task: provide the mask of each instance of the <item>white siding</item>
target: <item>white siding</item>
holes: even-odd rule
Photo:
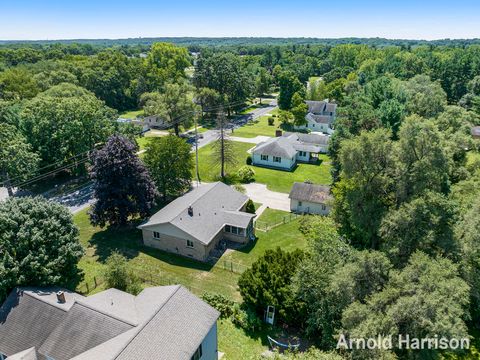
[[[310,202],[302,201],[300,205],[298,200],[292,199],[290,199],[290,207],[292,212],[306,212],[310,214],[327,215],[329,214],[330,210],[330,206],[323,204],[314,203]],[[323,208],[325,205],[325,209]]]
[[[207,335],[204,339],[202,343],[202,355],[201,360],[217,360],[218,356],[218,352],[217,329],[217,324],[215,323],[212,327]]]
[[[253,154],[252,158],[252,162],[254,165],[258,165],[271,167],[282,168],[280,169],[290,170],[295,164],[295,157],[291,159],[281,158],[281,162],[273,162],[273,156],[269,155],[268,158],[268,162],[267,160],[263,160],[261,159],[261,155],[257,153],[258,154]]]

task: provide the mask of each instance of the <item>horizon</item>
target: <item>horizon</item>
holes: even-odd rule
[[[325,1],[299,0],[294,5],[285,0],[266,0],[259,4],[251,0],[226,3],[216,0],[210,1],[206,4],[188,0],[180,4],[161,1],[140,0],[133,4],[124,0],[108,0],[98,3],[91,0],[80,2],[62,2],[58,0],[47,0],[40,3],[30,0],[21,0],[14,3],[4,4],[0,17],[0,40],[5,41],[41,41],[150,38],[161,37],[177,37],[236,38],[240,37],[259,38],[267,37],[280,38],[318,38],[322,39],[355,38],[382,38],[392,40],[420,40],[469,39],[480,38],[480,4],[470,0],[460,0],[453,6],[446,0],[427,0],[419,4],[412,0],[407,0],[401,3],[387,3],[377,0],[368,0],[359,4],[352,0],[347,0],[333,4]]]

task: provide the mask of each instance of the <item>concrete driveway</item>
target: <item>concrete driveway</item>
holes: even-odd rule
[[[290,212],[290,200],[287,194],[268,190],[266,185],[258,183],[251,183],[249,184],[243,184],[246,190],[246,194],[253,201],[258,203],[262,203],[262,208],[270,207],[269,208],[281,210]],[[264,209],[259,209],[260,214]],[[259,215],[258,211],[256,215]]]

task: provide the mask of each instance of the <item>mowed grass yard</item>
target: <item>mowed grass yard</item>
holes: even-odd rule
[[[78,286],[77,290],[82,292],[86,291],[86,283],[89,284],[89,295],[105,289],[105,285],[102,281],[105,260],[114,251],[118,251],[129,259],[129,267],[140,278],[148,278],[151,273],[154,284],[148,281],[143,284],[144,287],[157,285],[180,284],[185,286],[199,296],[206,292],[220,293],[236,301],[242,301],[236,285],[241,274],[224,270],[220,265],[227,261],[245,268],[250,265],[268,249],[279,247],[287,251],[306,247],[307,242],[298,229],[298,220],[278,227],[266,233],[262,232],[257,232],[258,239],[242,250],[230,250],[222,256],[215,266],[205,264],[154,249],[146,247],[141,244],[141,232],[134,227],[119,229],[103,229],[90,225],[88,220],[87,209],[74,215],[74,220],[80,231],[80,240],[85,250],[85,254],[79,264],[85,275],[84,281]],[[225,353],[225,360],[240,360],[253,358],[258,356],[268,349],[267,334],[271,335],[279,329],[264,329],[260,332],[248,333],[237,327],[228,319],[223,319],[218,322],[219,350]],[[94,278],[98,281],[99,287],[93,288]]]
[[[259,135],[275,137],[275,131],[280,128],[280,123],[278,117],[274,117],[274,124],[269,126],[268,122],[268,118],[271,117],[266,115],[261,117],[260,117],[255,120],[248,123],[241,127],[234,130],[232,136],[244,137],[249,138],[253,138]],[[275,109],[270,112],[271,115],[278,114],[278,109]]]
[[[320,155],[321,164],[299,164],[294,171],[285,171],[253,166],[255,173],[255,182],[266,184],[269,190],[286,193],[289,193],[294,182],[302,182],[306,180],[310,180],[314,183],[327,185],[331,183],[330,167],[328,155]],[[219,165],[215,163],[213,156],[214,144],[209,144],[199,150],[199,172],[202,181],[209,182],[214,181],[218,178],[220,170]],[[248,155],[247,151],[255,146],[254,144],[238,142],[233,142],[236,156],[237,156],[237,164],[234,166],[227,166],[227,173],[231,174],[235,174],[241,166],[245,166]]]
[[[132,226],[126,229],[101,228],[92,226],[89,221],[86,209],[74,215],[74,220],[80,231],[80,241],[85,250],[85,254],[78,265],[85,273],[84,281],[79,285],[78,290],[85,292],[87,282],[90,292],[104,290],[103,283],[97,289],[93,289],[94,276],[99,284],[102,282],[105,260],[113,251],[118,251],[128,258],[131,269],[143,280],[145,286],[159,285],[174,284],[182,284],[198,295],[208,292],[219,293],[239,302],[240,296],[237,287],[237,282],[240,275],[237,271],[233,273],[222,268],[226,261],[233,262],[237,269],[245,269],[268,249],[273,249],[279,246],[283,249],[288,250],[306,247],[306,241],[298,229],[298,219],[267,232],[257,232],[257,240],[244,248],[239,250],[228,250],[214,266],[144,246],[141,242],[141,231]]]

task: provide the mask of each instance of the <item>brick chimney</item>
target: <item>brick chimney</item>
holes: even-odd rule
[[[65,295],[64,291],[58,291],[56,294],[58,303],[61,303],[62,304],[66,302]]]
[[[281,137],[282,135],[282,130],[278,129],[275,131],[275,137]]]
[[[188,215],[192,217],[193,215],[193,208],[194,207],[190,206],[188,208]]]

